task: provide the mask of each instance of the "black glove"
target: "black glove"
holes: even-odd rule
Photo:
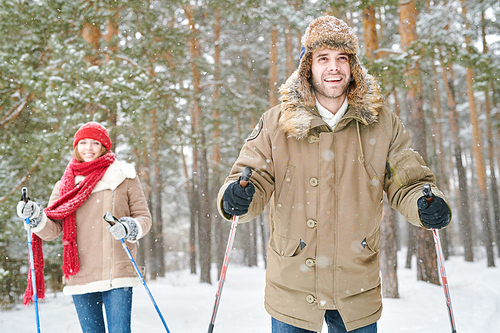
[[[238,181],[231,183],[226,189],[223,196],[223,208],[226,213],[232,216],[238,216],[246,214],[251,203],[255,192],[255,187],[250,181],[244,189],[239,183],[240,179]]]
[[[421,220],[424,226],[428,228],[435,229],[439,229],[443,228],[449,224],[450,218],[450,211],[448,206],[444,200],[440,197],[436,196],[432,194],[433,199],[431,203],[428,202],[424,196],[420,197],[417,202]]]

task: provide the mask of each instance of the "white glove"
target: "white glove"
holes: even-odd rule
[[[113,226],[109,226],[105,229],[109,230],[115,239],[119,240],[123,238],[127,240],[131,241],[135,240],[137,236],[139,231],[138,226],[138,221],[131,217],[121,217]]]
[[[17,209],[17,214],[24,222],[29,217],[29,227],[34,228],[38,225],[41,220],[44,213],[40,204],[37,203],[30,200],[27,202],[21,200],[18,202]]]

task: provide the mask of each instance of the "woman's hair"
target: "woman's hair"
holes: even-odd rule
[[[75,147],[73,151],[73,156],[80,162],[84,162],[83,158],[81,156],[78,151],[78,147]],[[101,144],[101,150],[98,157],[97,158],[101,157],[102,156],[108,152],[107,148],[102,145],[102,142]]]

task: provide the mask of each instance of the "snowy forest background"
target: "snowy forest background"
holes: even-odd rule
[[[221,267],[230,224],[218,217],[214,198],[245,140],[264,111],[278,103],[277,89],[298,65],[301,36],[311,19],[326,13],[342,18],[355,29],[360,41],[362,63],[377,78],[390,108],[400,116],[414,139],[414,145],[437,176],[439,185],[453,204],[453,224],[441,234],[445,255],[461,256],[465,262],[483,259],[490,268],[498,261],[500,238],[500,202],[497,182],[500,165],[500,78],[500,5],[497,0],[445,0],[427,1],[365,0],[326,1],[302,0],[218,0],[98,1],[76,0],[0,0],[0,308],[9,308],[22,300],[28,268],[26,234],[14,210],[22,187],[28,187],[31,199],[46,204],[54,184],[59,180],[71,156],[72,138],[79,126],[88,121],[102,122],[110,131],[116,156],[136,165],[153,217],[153,229],[140,244],[139,262],[146,266],[149,280],[165,276],[166,271],[189,269],[192,274],[199,274],[201,283],[213,283],[210,272]],[[407,267],[416,255],[418,279],[439,285],[432,233],[412,227],[388,207],[383,221],[381,257],[384,297],[398,297],[396,250],[408,247]],[[250,267],[265,259],[267,236],[267,211],[256,220],[239,226],[232,259]],[[62,245],[60,239],[44,243],[46,284],[50,291],[62,290]]]

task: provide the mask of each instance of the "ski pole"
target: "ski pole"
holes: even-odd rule
[[[121,238],[120,241],[129,258],[132,263],[135,270],[140,279],[156,310],[167,332],[170,333],[170,332],[158,306],[153,297],[146,283],[144,278],[131,254],[131,253],[123,238]],[[104,220],[112,226],[119,220],[110,213],[111,212],[107,212],[104,216]]]
[[[233,218],[231,228],[229,235],[227,246],[220,275],[217,293],[216,294],[216,298],[212,316],[210,324],[209,323],[208,333],[212,333],[213,332],[215,320],[219,305],[221,295],[223,287],[225,280],[227,269],[229,261],[229,258],[234,240],[239,217],[235,215]],[[247,186],[252,173],[251,169],[249,166],[245,167],[243,172],[239,183],[243,188]]]
[[[37,326],[37,332],[40,333],[40,325],[38,305],[37,295],[37,291],[35,273],[35,269],[33,255],[31,230],[29,226],[30,222],[28,216],[25,221],[27,228],[27,235],[29,254],[30,267],[32,280],[33,296],[35,307],[35,311]],[[29,199],[28,196],[28,191],[26,187],[23,187],[21,191],[22,193],[22,200],[27,203]]]
[[[452,308],[451,299],[448,284],[447,277],[444,264],[443,255],[439,234],[437,229],[432,229],[434,241],[436,249],[438,260],[437,260],[443,287],[447,307],[450,321],[451,325],[452,333],[456,333],[455,321]],[[433,196],[430,185],[425,184],[422,190],[425,198],[428,203],[431,203],[433,200]]]

